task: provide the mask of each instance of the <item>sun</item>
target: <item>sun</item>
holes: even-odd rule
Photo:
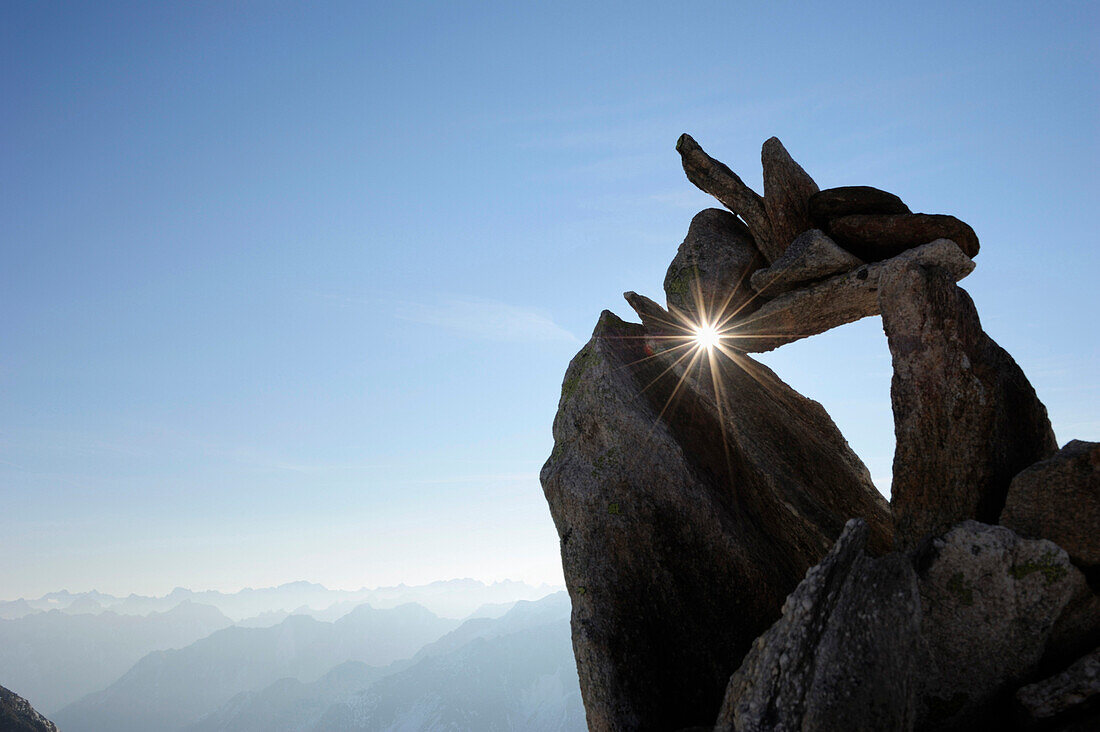
[[[704,323],[695,327],[694,332],[694,340],[698,348],[704,348],[709,351],[720,344],[721,336],[716,328],[713,324]]]

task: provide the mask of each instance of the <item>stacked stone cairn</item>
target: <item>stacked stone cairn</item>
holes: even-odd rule
[[[569,365],[554,426],[555,447],[540,476],[557,530],[572,610],[573,646],[591,730],[1100,730],[1100,444],[1073,440],[1059,451],[1046,411],[1019,366],[982,329],[973,301],[956,283],[972,271],[979,244],[973,229],[953,216],[914,213],[896,196],[867,186],[821,190],[774,137],[763,144],[763,197],[685,134],[676,144],[688,179],[726,207],[697,213],[665,279],[666,307],[636,293],[625,293],[641,325],[602,312],[591,339]],[[897,440],[889,505],[826,412],[750,356],[873,314],[881,316],[893,364],[891,395]],[[716,325],[721,345],[710,350],[691,344],[693,328]]]

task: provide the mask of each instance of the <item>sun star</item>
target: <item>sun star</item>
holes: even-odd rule
[[[721,337],[714,325],[705,323],[696,327],[694,337],[697,346],[710,350],[719,344]]]

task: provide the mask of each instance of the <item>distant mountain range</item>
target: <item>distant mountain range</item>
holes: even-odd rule
[[[413,658],[382,668],[346,662],[311,684],[284,678],[261,690],[239,694],[220,708],[184,730],[188,732],[325,732],[337,730],[421,730],[458,729],[569,732],[586,728],[569,631],[570,604],[566,593],[560,592],[535,602],[520,601],[500,618],[473,618],[419,651]]]
[[[337,729],[479,729],[580,730],[585,726],[568,626],[570,603],[565,592],[545,593],[537,601],[516,599],[516,593],[536,594],[541,590],[519,583],[480,584],[466,579],[429,585],[365,591],[386,602],[410,594],[434,599],[438,606],[470,608],[465,621],[442,617],[416,602],[380,608],[344,598],[319,609],[304,603],[288,610],[270,605],[350,595],[303,583],[227,595],[178,591],[165,597],[183,600],[168,611],[134,615],[118,613],[114,608],[137,610],[158,606],[165,598],[126,598],[103,610],[110,597],[99,593],[52,593],[42,598],[6,603],[10,610],[22,602],[32,613],[0,621],[0,682],[18,691],[66,732],[134,732],[154,729],[175,732],[324,732]],[[263,597],[269,608],[235,623],[217,607],[194,602],[195,597],[217,600],[239,612],[259,607],[256,598]],[[43,612],[33,606],[45,603],[66,606]]]
[[[240,692],[263,688],[284,677],[304,682],[314,681],[334,667],[349,660],[379,667],[413,655],[416,651],[454,628],[459,621],[440,618],[420,605],[408,604],[385,610],[362,605],[332,624],[296,614],[269,628],[228,627],[179,650],[151,652],[110,686],[60,710],[51,717],[64,732],[136,732],[179,729],[221,706]]]
[[[39,612],[16,619],[0,620],[0,683],[15,690],[48,716],[63,706],[91,692],[99,690],[116,679],[150,651],[184,647],[232,624],[229,619],[214,607],[184,602],[166,612],[143,616],[121,615],[114,613],[68,615],[59,611]]]
[[[562,587],[546,585],[535,586],[508,580],[488,584],[472,579],[453,579],[416,586],[400,585],[351,591],[326,589],[323,585],[301,581],[268,588],[246,588],[233,594],[216,591],[195,591],[180,587],[161,597],[134,595],[122,598],[94,591],[79,593],[66,591],[52,592],[35,599],[21,598],[0,603],[0,619],[17,619],[34,613],[55,610],[71,614],[97,614],[108,610],[121,615],[143,615],[153,612],[165,612],[186,601],[212,606],[236,622],[263,615],[269,616],[298,611],[313,612],[327,610],[338,604],[348,610],[363,603],[379,609],[414,602],[422,605],[441,617],[465,618],[483,605],[537,599]]]

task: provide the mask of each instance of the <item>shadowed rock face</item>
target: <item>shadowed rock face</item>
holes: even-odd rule
[[[882,552],[890,543],[887,509],[865,470],[820,405],[795,393],[766,368],[745,357],[723,363],[719,383],[727,402],[720,415],[709,370],[698,362],[677,389],[683,366],[670,368],[679,352],[653,353],[663,345],[647,339],[645,329],[604,312],[591,340],[569,366],[554,427],[555,449],[540,476],[560,538],[565,578],[573,603],[573,639],[589,725],[593,730],[664,729],[713,724],[729,677],[753,639],[777,618],[784,597],[831,545],[849,517],[862,516],[871,524],[872,549]]]
[[[982,330],[974,304],[966,292],[954,284],[953,277],[938,268],[917,266],[900,269],[884,280],[879,290],[879,303],[893,363],[891,392],[896,438],[891,503],[898,547],[912,547],[925,536],[940,534],[959,521],[970,518],[994,524],[1001,513],[1012,477],[1028,466],[1051,455],[1058,449],[1045,408],[1015,361]]]
[[[1036,464],[1018,474],[1012,481],[1000,523],[1025,537],[1050,539],[1067,551],[1073,561],[1095,580],[1100,579],[1100,443],[1073,440],[1052,457]]]
[[[922,629],[931,657],[931,664],[922,671],[918,729],[975,729],[977,723],[988,723],[1008,711],[996,696],[1005,686],[1024,681],[1037,668],[1055,623],[1073,596],[1086,588],[1083,575],[1071,565],[1064,551],[1046,540],[1024,540],[1006,528],[966,520],[929,544],[920,558],[919,581],[923,614]]]
[[[829,732],[842,729],[887,731],[911,729],[915,720],[918,667],[924,660],[920,632],[921,609],[915,571],[905,558],[896,554],[874,560],[864,553],[867,531],[865,523],[852,519],[826,558],[811,570],[784,603],[782,618],[757,640],[730,681],[715,732],[766,732],[777,729]]]

